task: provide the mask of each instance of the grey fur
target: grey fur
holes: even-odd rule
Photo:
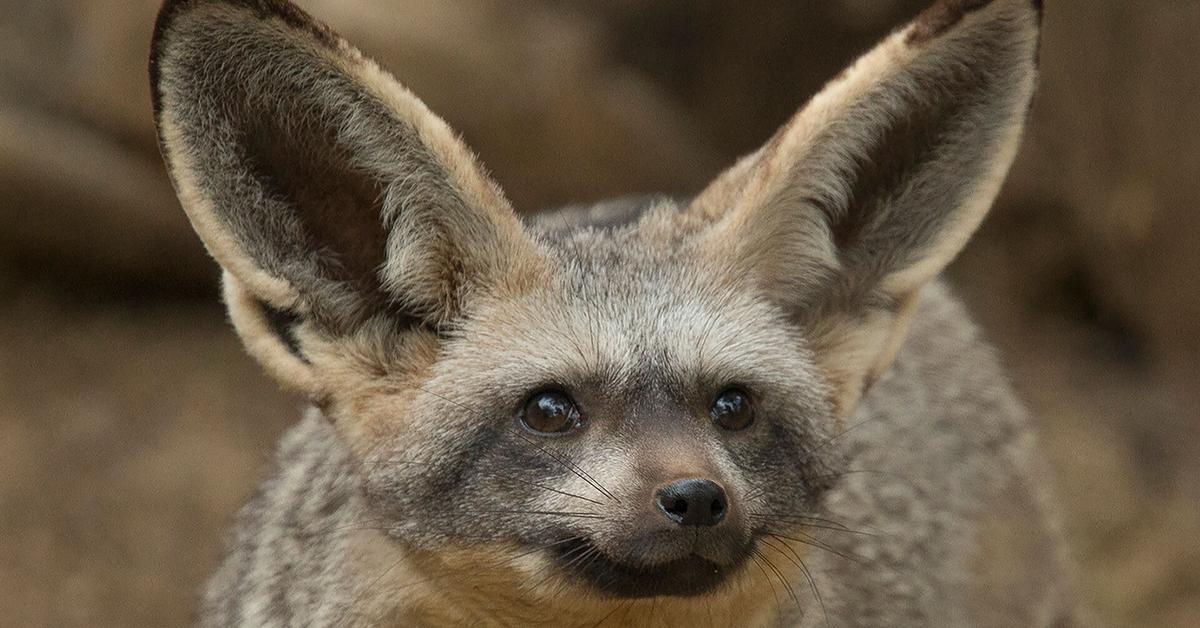
[[[151,72],[163,150],[194,226],[226,270],[227,303],[248,349],[284,381],[310,395],[315,406],[281,443],[272,472],[241,514],[229,554],[207,589],[200,622],[207,626],[730,624],[814,626],[1067,626],[1079,619],[1028,417],[969,317],[935,278],[982,218],[1011,160],[1033,87],[1038,12],[1028,0],[947,1],[867,56],[753,155],[688,204],[665,198],[625,199],[534,216],[523,226],[473,158],[435,116],[330,31],[281,0],[175,0],[167,3],[156,30]],[[666,482],[700,476],[721,485],[730,505],[719,525],[684,529],[665,522],[649,497]],[[573,396],[587,422],[560,437],[532,433],[520,423],[528,399],[550,388]],[[756,420],[742,431],[723,430],[710,417],[713,399],[731,387],[747,391]]]
[[[958,304],[941,285],[928,288],[909,341],[890,372],[878,382],[836,442],[847,455],[849,472],[812,515],[830,519],[863,534],[816,528],[806,533],[829,548],[806,557],[824,608],[802,581],[795,584],[807,611],[804,617],[785,605],[789,625],[842,627],[939,626],[1075,626],[1076,601],[1067,584],[1068,569],[1053,526],[1042,463],[1031,446],[1028,414],[1016,400],[992,350]],[[288,620],[303,616],[305,625],[334,625],[353,612],[358,574],[344,563],[354,531],[375,521],[357,485],[356,472],[344,445],[324,417],[314,410],[283,440],[276,458],[276,470],[241,513],[231,553],[207,589],[204,625],[288,625]],[[975,524],[1014,482],[1029,493],[1009,523],[1030,539],[1022,570],[982,591],[967,579]],[[267,615],[247,615],[247,600],[303,600],[270,606]],[[975,603],[988,610],[986,615],[971,615]],[[558,625],[548,616],[543,625]]]
[[[218,218],[255,264],[293,284],[316,323],[343,332],[386,310],[404,324],[436,318],[442,304],[427,303],[413,293],[398,293],[385,267],[387,257],[403,254],[404,239],[390,237],[389,229],[412,214],[427,214],[426,227],[454,222],[454,216],[472,218],[460,193],[449,180],[445,169],[410,122],[398,118],[387,106],[339,67],[339,57],[349,57],[323,26],[290,32],[271,22],[282,14],[289,27],[307,16],[282,2],[248,3],[256,12],[239,14],[246,2],[169,2],[159,22],[158,33],[171,31],[173,46],[155,45],[155,93],[161,125],[162,107],[170,107],[183,141],[163,144],[168,162],[184,157],[196,165],[192,172],[218,209]]]

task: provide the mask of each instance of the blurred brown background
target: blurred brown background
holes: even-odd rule
[[[215,271],[186,222],[159,163],[150,117],[144,63],[157,0],[0,0],[0,605],[6,625],[178,625],[190,622],[199,585],[215,563],[232,513],[252,488],[279,433],[297,417],[300,400],[283,396],[244,356],[216,301]],[[1045,32],[1043,86],[1023,153],[993,216],[951,274],[1005,355],[1019,388],[1038,413],[1086,591],[1117,626],[1200,626],[1200,207],[1200,1],[1049,0]],[[301,3],[377,58],[464,134],[522,210],[638,192],[692,193],[736,156],[754,147],[852,57],[925,4],[925,0],[571,0],[567,1],[309,0]]]

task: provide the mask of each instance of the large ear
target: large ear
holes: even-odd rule
[[[763,149],[741,161],[696,198],[690,210],[715,222],[702,242],[707,256],[740,265],[804,326],[836,392],[836,404],[842,416],[852,411],[865,388],[889,366],[905,335],[918,291],[941,271],[963,247],[990,208],[1015,155],[1035,85],[1041,6],[1040,0],[941,0],[856,62],[786,124]]]
[[[409,92],[327,28],[284,0],[167,0],[159,15],[151,55],[151,80],[161,148],[183,206],[205,245],[225,269],[226,297],[234,322],[252,352],[288,384],[318,394],[318,378],[297,334],[298,328],[327,337],[349,336],[365,324],[436,329],[454,319],[474,293],[497,290],[537,260],[536,250],[504,197],[448,127]]]

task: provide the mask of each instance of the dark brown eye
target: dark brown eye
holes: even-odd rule
[[[710,411],[713,420],[724,429],[734,431],[742,430],[748,428],[754,421],[754,410],[747,394],[740,389],[728,389],[720,394],[715,400]]]
[[[583,426],[583,417],[577,405],[571,397],[562,391],[546,391],[537,394],[530,398],[523,410],[520,418],[524,426],[534,432],[545,434],[561,434]]]

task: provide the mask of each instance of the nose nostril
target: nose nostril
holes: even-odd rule
[[[715,526],[723,519],[728,507],[723,489],[716,483],[706,479],[693,478],[674,482],[657,491],[656,500],[659,508],[671,521],[684,526]]]

